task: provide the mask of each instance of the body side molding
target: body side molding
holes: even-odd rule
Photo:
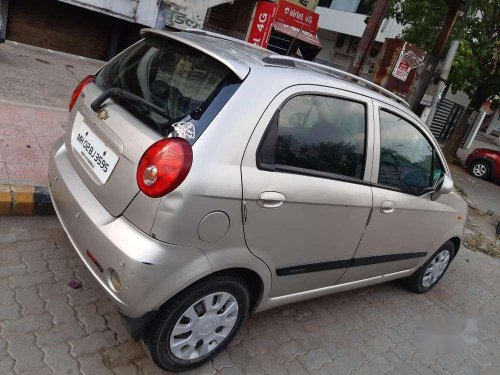
[[[349,259],[345,260],[332,261],[309,264],[286,267],[276,269],[277,276],[285,276],[313,272],[362,266],[398,261],[417,258],[421,258],[426,256],[428,252],[414,252],[412,253],[392,254]]]

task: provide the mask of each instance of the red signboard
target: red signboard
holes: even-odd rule
[[[276,16],[276,20],[285,24],[299,28],[313,34],[317,34],[318,26],[319,14],[311,11],[307,9],[284,0],[280,0],[278,6],[278,10]]]
[[[277,6],[276,4],[271,2],[259,1],[256,7],[254,17],[247,40],[250,43],[266,48],[268,43],[272,28],[272,25],[276,16]]]
[[[404,53],[404,48],[400,51],[400,55],[395,65],[392,75],[396,78],[402,81],[406,81],[411,70],[423,64],[423,59],[417,56],[413,51],[409,50]]]
[[[403,61],[398,61],[398,63],[393,72],[393,76],[405,82],[407,78],[411,69],[410,65],[407,62]]]

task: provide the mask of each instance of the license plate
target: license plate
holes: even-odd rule
[[[82,122],[77,131],[71,143],[73,148],[77,151],[78,155],[83,159],[93,172],[101,183],[105,183],[109,178],[119,159],[119,157],[100,140],[89,127],[88,125]]]

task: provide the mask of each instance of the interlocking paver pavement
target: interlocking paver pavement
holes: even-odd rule
[[[0,102],[0,182],[47,186],[48,160],[52,144],[63,134],[65,125],[68,117],[68,112],[64,110],[37,108],[8,104]]]
[[[82,78],[97,71],[103,64],[103,62],[8,41],[0,46],[0,75],[1,79],[0,90],[0,183],[7,183],[34,185],[47,185],[47,161],[52,144],[62,134],[64,125],[68,115],[67,109],[72,92]]]
[[[425,295],[417,295],[406,291],[397,281],[333,295],[280,308],[251,316],[231,345],[215,359],[193,373],[214,374],[370,374],[500,374],[500,261],[462,248],[446,275],[437,287]],[[71,246],[55,217],[4,217],[0,221],[0,374],[145,374],[162,374],[144,353],[141,345],[129,339],[112,304],[94,282]],[[74,290],[67,286],[68,281],[76,278],[82,281],[82,288]]]

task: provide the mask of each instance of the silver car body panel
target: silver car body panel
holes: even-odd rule
[[[50,162],[50,187],[58,215],[79,255],[119,308],[128,316],[137,317],[159,306],[187,286],[213,272],[241,268],[253,271],[260,278],[262,285],[257,311],[301,300],[409,275],[429,258],[437,248],[451,238],[461,237],[465,220],[466,204],[456,193],[446,194],[433,201],[428,196],[414,197],[377,186],[380,141],[378,119],[378,106],[386,106],[413,122],[429,139],[437,150],[447,174],[449,170],[436,141],[418,118],[404,106],[378,93],[350,82],[301,67],[267,66],[261,61],[269,52],[239,42],[197,33],[172,33],[148,30],[145,35],[153,34],[186,43],[222,62],[244,81],[193,146],[193,165],[186,179],[176,190],[161,198],[150,198],[139,192],[135,177],[138,160],[149,146],[161,137],[110,99],[104,104],[110,118],[101,121],[90,108],[90,104],[101,92],[94,84],[88,85],[75,106],[64,142],[56,144]],[[291,96],[303,92],[313,92],[353,99],[364,103],[367,109],[366,163],[362,180],[355,182],[262,171],[256,168],[255,154],[262,135],[278,107]],[[100,138],[121,156],[117,167],[106,184],[99,184],[71,149],[72,126],[79,111]],[[405,252],[426,253],[410,259],[326,270],[278,277],[276,268],[283,267],[400,254]],[[214,211],[227,215],[229,222],[228,230],[216,241],[208,241],[199,235],[200,222]],[[105,276],[86,257],[86,250],[91,250],[105,270],[112,268],[119,272],[124,288],[118,292],[112,291]],[[258,196],[265,191],[284,193],[288,201],[277,209],[265,209],[257,205]],[[379,214],[381,204],[388,199],[397,203],[395,216]],[[304,231],[296,230],[303,223]]]
[[[373,162],[373,172],[371,181],[373,185],[373,212],[354,257],[359,258],[400,254],[425,253],[429,256],[451,237],[447,237],[449,228],[459,225],[463,225],[464,221],[457,221],[457,213],[461,208],[450,204],[450,194],[443,195],[434,201],[431,192],[421,196],[416,196],[377,186],[380,157],[380,153],[376,151]],[[365,277],[369,277],[414,267],[425,262],[428,257],[417,257],[401,260],[350,268],[342,278],[341,283],[350,282]],[[380,126],[378,113],[382,109],[390,111],[407,119],[422,132],[438,152],[446,173],[449,171],[439,146],[429,130],[413,117],[407,115],[408,111],[404,111],[387,104],[374,101],[374,148],[380,151]],[[395,202],[394,212],[387,214],[382,212],[383,202]]]
[[[296,85],[281,92],[270,104],[261,118],[248,144],[242,164],[243,198],[247,206],[247,218],[245,224],[245,238],[250,251],[263,260],[274,270],[289,266],[344,260],[352,258],[362,235],[372,207],[372,192],[369,183],[371,175],[373,132],[368,125],[366,144],[367,153],[365,173],[363,179],[358,181],[335,180],[288,173],[260,170],[256,164],[256,154],[261,140],[272,118],[280,106],[290,98],[298,94],[319,94],[351,100],[365,104],[368,124],[372,122],[372,103],[370,98],[329,87],[314,85]],[[334,284],[346,270],[346,267],[274,278],[271,297],[312,290]],[[257,203],[261,193],[269,191],[283,193],[286,197],[286,202],[277,209],[260,207]]]
[[[52,200],[57,214],[76,251],[85,264],[107,293],[120,311],[131,317],[139,317],[149,311],[157,309],[169,298],[186,286],[213,271],[204,253],[197,249],[169,244],[155,240],[138,229],[123,217],[113,217],[99,202],[77,174],[68,157],[68,152],[61,138],[54,146],[49,169],[49,181]],[[113,291],[108,282],[110,268],[114,269],[122,281],[122,288],[117,292]],[[102,267],[101,272],[85,252],[90,251]]]

